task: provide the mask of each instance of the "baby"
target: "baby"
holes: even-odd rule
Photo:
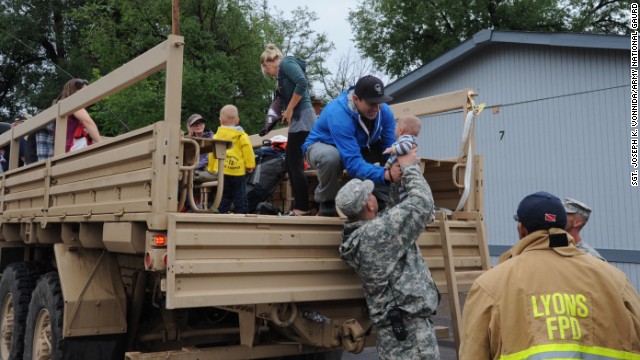
[[[420,119],[412,115],[401,116],[397,121],[395,132],[396,140],[393,145],[385,150],[382,154],[391,154],[385,166],[386,168],[390,168],[397,160],[397,156],[406,155],[413,147],[417,145],[417,137],[419,134],[421,127]],[[401,185],[392,182],[392,192],[396,187],[400,202],[408,196]]]

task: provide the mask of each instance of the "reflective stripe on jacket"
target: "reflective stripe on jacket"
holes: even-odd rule
[[[521,239],[511,250],[512,258],[490,270],[477,279],[470,290],[464,307],[462,339],[460,354],[462,360],[473,359],[633,359],[640,360],[640,298],[626,277],[624,273],[607,263],[585,254],[574,246],[569,236],[566,246],[550,247],[550,235],[556,239],[566,233],[560,229],[537,231]]]

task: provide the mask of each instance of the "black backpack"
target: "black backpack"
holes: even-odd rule
[[[270,147],[263,146],[255,151],[256,162],[256,166],[254,170],[247,178],[246,189],[248,205],[248,209],[250,213],[255,213],[258,204],[265,201],[276,189],[283,180],[285,175],[285,153],[277,151]]]

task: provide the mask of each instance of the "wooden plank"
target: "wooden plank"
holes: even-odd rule
[[[440,226],[442,241],[442,246],[445,263],[445,272],[450,305],[453,328],[454,341],[456,346],[456,351],[459,351],[460,341],[460,329],[459,322],[462,318],[457,281],[457,277],[455,274],[455,266],[453,260],[453,254],[449,237],[450,236],[449,225],[447,220],[441,212]]]
[[[251,143],[254,148],[262,146],[262,144],[264,140],[268,140],[277,135],[281,135],[287,137],[288,135],[288,127],[284,127],[286,128],[282,128],[274,130],[270,132],[265,136],[261,137],[257,134],[256,134],[249,136],[249,139]]]

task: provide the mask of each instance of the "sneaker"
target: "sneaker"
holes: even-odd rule
[[[320,203],[319,207],[318,216],[332,217],[336,217],[339,215],[338,214],[335,208],[335,202],[333,201],[328,201],[326,202]]]

